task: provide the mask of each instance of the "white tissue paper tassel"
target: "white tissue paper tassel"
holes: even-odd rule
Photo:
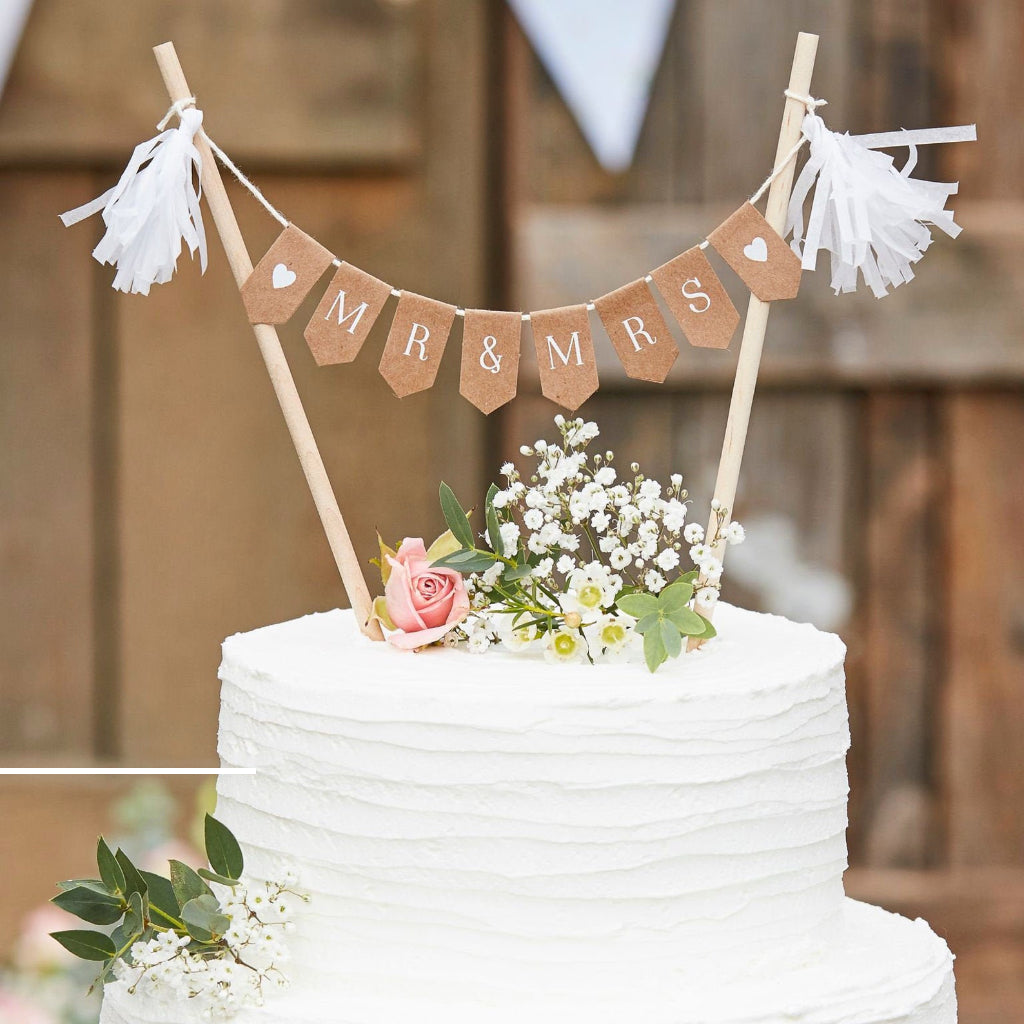
[[[859,270],[877,298],[885,296],[888,288],[913,279],[911,264],[919,260],[931,242],[930,223],[955,238],[962,229],[954,223],[952,212],[944,209],[947,198],[957,192],[957,184],[934,183],[908,177],[916,164],[916,147],[908,141],[901,143],[898,132],[881,140],[889,145],[909,144],[910,153],[906,166],[897,171],[892,158],[869,147],[855,137],[830,131],[816,113],[808,112],[801,128],[810,145],[809,157],[792,191],[784,236],[792,232],[792,249],[801,257],[803,269],[814,270],[819,249],[831,252],[831,284],[837,293],[856,291]],[[803,203],[813,186],[814,194],[805,232],[803,216]],[[925,141],[960,141],[942,136],[946,129],[934,129]]]
[[[166,282],[171,278],[184,241],[193,257],[198,249],[202,271],[207,267],[207,248],[200,207],[200,189],[201,157],[194,144],[194,135],[200,130],[203,116],[200,110],[190,108],[180,111],[180,124],[137,146],[117,185],[89,203],[60,215],[64,225],[69,226],[101,210],[107,231],[92,254],[100,263],[117,265],[113,286],[117,290],[147,295],[152,284]]]

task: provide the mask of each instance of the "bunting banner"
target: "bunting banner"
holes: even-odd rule
[[[542,395],[574,412],[599,388],[594,327],[603,329],[629,378],[664,383],[680,352],[661,303],[689,345],[700,348],[728,349],[741,317],[704,250],[711,246],[757,299],[770,303],[797,297],[803,270],[814,270],[819,250],[829,250],[836,293],[855,290],[861,276],[878,297],[913,277],[912,266],[930,245],[932,225],[954,238],[959,230],[945,204],[957,186],[911,179],[918,145],[974,140],[974,125],[851,136],[829,131],[816,111],[825,101],[785,92],[805,109],[799,142],[782,158],[755,194],[702,240],[660,266],[598,298],[563,307],[530,312],[470,309],[398,289],[340,258],[277,211],[206,134],[193,97],[175,102],[160,128],[175,114],[180,124],[139,146],[117,186],[90,203],[61,216],[68,226],[99,211],[108,229],[93,255],[101,262],[117,265],[114,288],[141,293],[172,275],[183,242],[205,262],[205,240],[193,172],[199,158],[194,143],[197,135],[284,228],[240,288],[252,324],[280,325],[288,321],[332,265],[336,269],[303,333],[312,357],[320,367],[354,361],[392,296],[397,298],[378,371],[400,399],[433,387],[452,330],[461,340],[460,394],[486,415],[506,404],[517,392],[521,346],[527,323],[532,334]],[[783,235],[770,225],[755,204],[806,143],[810,151],[789,203]],[[906,146],[910,155],[902,170],[877,149]],[[811,207],[805,228],[804,203]]]

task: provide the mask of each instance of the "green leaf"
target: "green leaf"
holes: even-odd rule
[[[466,514],[459,503],[452,489],[442,481],[439,488],[439,495],[442,512],[449,528],[457,540],[466,548],[474,548],[473,532]]]
[[[130,932],[143,931],[147,922],[146,910],[148,905],[144,904],[142,893],[134,892],[130,895],[128,911],[124,914],[124,928]]]
[[[386,597],[382,596],[378,596],[374,600],[371,607],[371,620],[376,619],[380,621],[387,629],[392,630],[397,629],[394,624],[387,609]]]
[[[202,942],[209,942],[223,935],[230,926],[230,918],[221,913],[217,898],[211,895],[201,895],[187,902],[182,908],[182,919],[192,937]]]
[[[643,643],[645,660],[650,671],[654,672],[665,661],[667,657],[660,629],[652,629],[645,633]]]
[[[114,895],[102,881],[98,879],[72,879],[61,881],[57,883],[58,888],[65,891],[79,887],[83,887],[102,894]]]
[[[642,616],[636,623],[635,627],[636,633],[645,634],[653,628],[657,628],[662,621],[662,617],[659,612],[655,611]]]
[[[179,861],[171,859],[169,863],[170,871],[170,879],[174,894],[179,906],[183,908],[189,901],[202,895],[213,895],[211,890],[197,873],[190,867]]]
[[[434,563],[434,568],[449,568],[454,569],[463,574],[467,574],[484,571],[489,568],[495,563],[496,557],[492,553],[484,551],[463,549]]]
[[[214,871],[231,879],[239,879],[243,871],[244,861],[240,846],[230,829],[207,812],[204,826],[206,851],[209,862]]]
[[[684,607],[671,612],[668,616],[680,633],[690,636],[694,636],[703,632],[706,622],[701,616],[689,608]]]
[[[131,963],[132,959],[130,951],[130,947],[137,941],[141,940],[144,933],[143,931],[133,932],[127,930],[122,924],[114,929],[110,936],[115,948],[115,954],[123,949],[124,951],[121,955],[126,962]]]
[[[711,621],[698,614],[698,617],[703,621],[704,627],[702,632],[698,634],[689,634],[696,639],[707,640],[717,636],[717,631]]]
[[[498,487],[492,483],[487,492],[485,503],[485,517],[490,545],[495,554],[500,557],[505,554],[504,545],[500,532],[497,514],[493,504],[494,495],[498,493]]]
[[[156,874],[146,871],[139,872],[147,884],[151,916],[155,913],[159,923],[165,925],[177,920],[180,915],[180,908],[171,883],[168,879]]]
[[[121,868],[125,879],[124,894],[128,896],[135,892],[140,893],[145,901],[147,897],[148,889],[145,881],[137,869],[123,851],[119,849],[115,855],[117,862]]]
[[[100,925],[110,925],[121,919],[124,912],[124,907],[121,899],[108,893],[101,893],[80,886],[60,893],[51,900],[55,905],[90,923]]]
[[[51,936],[66,949],[74,955],[84,960],[97,961],[104,961],[113,957],[117,951],[112,939],[106,934],[90,930],[70,930],[51,933]]]
[[[690,584],[677,581],[663,589],[659,595],[658,602],[660,610],[667,613],[677,610],[686,606],[693,596],[693,588]]]
[[[681,582],[691,584],[691,585],[695,584],[699,577],[699,569],[694,569],[682,574],[681,574],[676,582]]]
[[[126,883],[124,872],[104,839],[100,835],[97,845],[97,863],[102,880],[109,890],[115,893],[125,893]]]
[[[197,873],[205,880],[233,887],[239,884],[239,879],[233,879],[203,868],[198,868]]]
[[[514,582],[527,577],[532,573],[532,567],[529,563],[507,567],[502,574],[502,578],[507,582]]]
[[[636,619],[640,619],[649,614],[658,610],[658,600],[653,595],[646,593],[621,594],[616,600],[616,604],[622,611]]]
[[[380,570],[382,582],[385,586],[390,578],[392,567],[388,561],[388,556],[395,557],[396,551],[388,546],[383,540],[378,530],[377,536],[379,551],[379,559],[378,563]]]
[[[662,641],[667,657],[672,658],[678,657],[681,652],[682,647],[681,640],[681,634],[673,621],[666,619],[661,622],[660,631]]]
[[[430,546],[427,550],[427,559],[432,563],[442,558],[459,550],[461,546],[459,541],[455,537],[451,530],[445,530]]]

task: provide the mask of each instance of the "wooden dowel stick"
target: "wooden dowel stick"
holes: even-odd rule
[[[276,331],[273,326],[256,324],[253,330],[308,485],[356,618],[362,632],[373,640],[384,640],[378,622],[369,622],[372,603],[364,577]],[[215,158],[202,134],[197,134],[194,141],[202,159],[202,187],[237,285],[241,287],[253,271],[253,266],[224,187]],[[154,47],[154,53],[171,101],[175,102],[192,97],[173,43],[167,42]]]
[[[751,294],[740,347],[714,495],[721,507],[732,513],[770,308],[770,304]],[[774,179],[769,187],[765,219],[781,235],[784,229],[796,164],[795,156]],[[819,36],[801,32],[797,39],[788,90],[799,96],[808,96]],[[774,168],[782,161],[799,139],[806,108],[802,102],[786,97]],[[724,562],[726,545],[719,536],[713,545],[714,556]],[[697,602],[697,611],[709,618],[713,615],[714,603],[704,604]],[[714,510],[710,517],[707,536],[711,539],[717,528],[717,517]],[[699,645],[700,641],[689,641],[688,650]]]

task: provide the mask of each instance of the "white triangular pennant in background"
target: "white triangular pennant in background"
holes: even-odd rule
[[[0,0],[0,94],[1,96],[32,5],[32,0]]]
[[[522,0],[508,0],[519,22],[574,115],[595,156],[607,171],[625,171],[631,163],[676,0]]]

